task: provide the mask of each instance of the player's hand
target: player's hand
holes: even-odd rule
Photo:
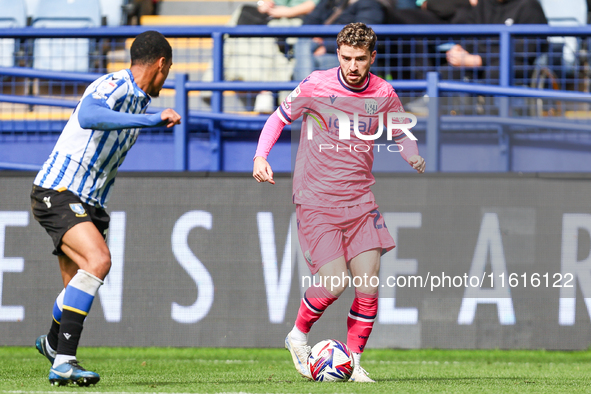
[[[408,160],[409,164],[419,173],[424,173],[425,169],[425,162],[423,158],[421,156],[417,155],[412,155]]]
[[[275,181],[273,179],[273,172],[270,165],[265,158],[258,156],[254,159],[253,176],[259,183],[267,181],[272,184],[275,184]]]
[[[161,119],[166,122],[166,127],[169,128],[173,127],[173,126],[181,123],[181,117],[177,112],[170,108],[165,110],[161,113]]]

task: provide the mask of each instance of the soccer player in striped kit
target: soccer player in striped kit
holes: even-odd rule
[[[61,134],[52,152],[35,179],[31,195],[32,210],[35,218],[51,237],[55,248],[53,254],[57,255],[64,285],[54,304],[52,324],[49,333],[36,339],[36,349],[52,363],[49,374],[49,383],[60,385],[72,383],[84,386],[97,383],[100,379],[99,375],[80,366],[75,357],[84,322],[99,288],[111,267],[110,253],[105,240],[109,224],[109,216],[105,209],[119,168],[137,138],[141,128],[159,126],[172,127],[180,122],[180,117],[172,108],[151,115],[145,114],[152,97],[157,97],[168,75],[172,62],[172,49],[165,37],[157,31],[146,31],[136,37],[131,47],[131,67],[99,78],[88,87]]]
[[[377,38],[373,30],[362,23],[353,23],[344,27],[337,37],[339,67],[323,71],[316,71],[302,81],[268,120],[262,130],[254,160],[253,176],[257,181],[274,183],[272,170],[266,158],[285,125],[304,114],[301,136],[293,176],[293,200],[296,205],[298,237],[302,251],[312,274],[319,273],[321,286],[310,286],[302,300],[294,327],[285,340],[285,346],[291,353],[295,367],[302,376],[311,378],[307,364],[309,355],[308,334],[312,326],[345,289],[347,281],[341,281],[339,286],[333,287],[331,278],[349,276],[370,278],[379,276],[380,256],[396,246],[388,231],[370,188],[376,182],[371,172],[374,156],[373,148],[367,141],[386,122],[375,119],[387,113],[404,113],[403,108],[391,85],[382,79],[368,72],[376,57],[375,46]],[[378,283],[366,280],[355,284],[355,297],[347,319],[348,334],[347,343],[353,354],[355,368],[350,380],[358,382],[374,382],[360,364],[361,357],[377,315],[378,297]],[[400,148],[400,155],[419,173],[424,172],[425,162],[419,154],[416,142],[400,127],[392,131],[392,136]],[[354,134],[344,141],[340,139],[340,125],[344,120],[335,115],[335,110],[353,115],[359,120],[352,124],[357,133],[366,134],[363,139]],[[362,122],[367,128],[364,133],[361,129]],[[311,129],[315,138],[309,140]]]

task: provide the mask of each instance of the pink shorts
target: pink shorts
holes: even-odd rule
[[[343,255],[347,262],[361,253],[372,249],[381,248],[383,254],[389,251],[395,247],[395,242],[386,227],[384,219],[378,210],[378,206],[374,201],[349,207],[340,207],[330,208],[296,204],[297,227],[299,242],[303,253],[312,274],[316,274],[321,267]]]

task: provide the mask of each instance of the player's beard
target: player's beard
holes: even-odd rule
[[[355,81],[353,81],[349,79],[349,75],[344,76],[346,82],[351,85],[361,85],[366,79],[369,72],[369,70],[367,70],[364,74],[358,73],[357,75],[361,76]]]

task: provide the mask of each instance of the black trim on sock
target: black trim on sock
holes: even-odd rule
[[[48,334],[47,335],[47,340],[48,342],[50,347],[54,350],[56,350],[58,346],[58,338],[60,326],[61,325],[54,320],[56,319],[52,319],[52,322],[50,330]]]
[[[62,315],[61,324],[60,324],[57,349],[57,354],[76,356],[76,352],[83,327],[83,323],[86,317],[85,315],[80,314],[64,309]]]

